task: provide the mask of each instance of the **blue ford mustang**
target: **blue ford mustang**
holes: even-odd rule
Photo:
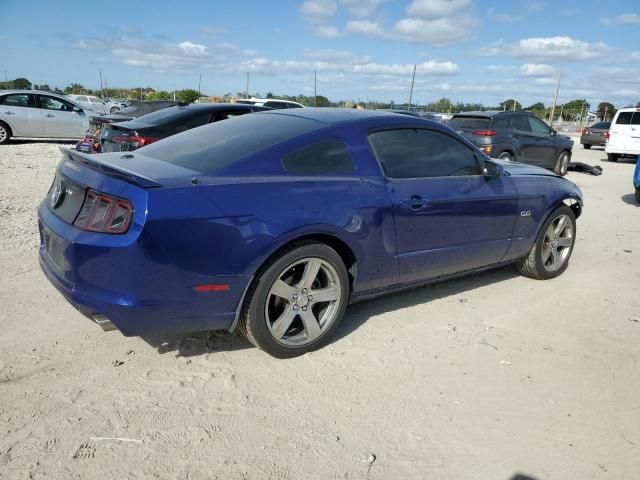
[[[575,184],[540,168],[491,159],[446,126],[411,116],[346,109],[309,108],[249,114],[185,132],[132,152],[89,155],[65,149],[51,189],[39,208],[40,260],[44,273],[73,306],[107,330],[118,328],[125,336],[239,328],[253,344],[278,357],[296,356],[325,344],[339,325],[348,303],[392,291],[511,263],[530,278],[553,279],[566,269],[574,245],[577,219],[582,209],[582,194]]]

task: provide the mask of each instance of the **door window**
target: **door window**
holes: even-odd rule
[[[510,118],[510,124],[512,129],[520,131],[527,132],[531,131],[530,128],[529,123],[525,117],[521,115],[515,115]]]
[[[458,140],[446,134],[430,130],[420,129],[396,129],[371,133],[369,138],[374,151],[381,164],[386,176],[390,178],[421,178],[480,175],[480,169],[473,150]]]
[[[87,102],[88,100],[86,96],[78,96],[77,98],[76,96],[76,101],[81,102]]]
[[[39,98],[39,104],[41,108],[49,110],[66,111],[73,111],[73,105],[69,103],[53,97],[44,96],[40,95]]]
[[[615,123],[618,124],[623,125],[627,125],[631,124],[632,117],[634,112],[620,112],[617,119]]]
[[[496,130],[503,130],[508,128],[508,118],[495,118],[491,126],[491,129]]]
[[[34,105],[33,96],[29,94],[10,94],[0,98],[0,104],[2,105],[20,107],[33,107]]]
[[[546,124],[543,123],[543,122],[536,118],[532,117],[527,117],[531,131],[534,133],[549,135],[549,129]]]

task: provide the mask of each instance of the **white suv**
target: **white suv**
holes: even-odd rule
[[[304,105],[293,101],[269,98],[263,99],[253,97],[249,99],[237,99],[234,103],[245,104],[250,104],[258,106],[264,106],[276,109],[299,108],[304,108]]]
[[[635,157],[640,155],[640,108],[624,108],[617,111],[614,117],[609,130],[609,138],[605,146],[605,150],[609,161],[614,161],[623,156],[628,156]]]

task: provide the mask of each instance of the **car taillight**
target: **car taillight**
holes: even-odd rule
[[[610,138],[610,134],[609,131],[605,131],[604,133],[603,131],[603,136],[608,140]]]
[[[113,234],[121,234],[126,232],[131,224],[133,207],[127,200],[122,199],[99,193],[92,190],[88,190],[82,207],[74,222],[74,226],[89,231]]]
[[[139,136],[135,135],[129,136],[117,136],[113,138],[113,141],[117,143],[122,143],[135,144],[137,148],[145,146],[160,140],[160,138]]]
[[[497,135],[497,132],[493,130],[476,130],[471,133],[475,136],[493,136]]]
[[[583,135],[588,135],[589,133],[589,129],[585,127],[586,128],[582,128],[581,133]]]

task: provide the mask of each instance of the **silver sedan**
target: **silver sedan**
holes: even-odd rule
[[[62,96],[48,92],[29,90],[7,90],[0,92],[0,144],[6,143],[12,137],[77,139],[83,135],[88,128],[88,120],[91,115],[99,115],[99,113],[81,106]]]

